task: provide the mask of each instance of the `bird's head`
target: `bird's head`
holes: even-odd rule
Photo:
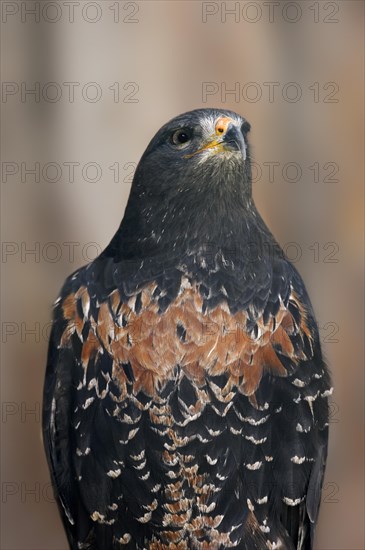
[[[196,164],[202,164],[208,162],[223,162],[234,159],[240,164],[247,159],[247,134],[250,128],[249,123],[239,115],[231,111],[212,109],[201,109],[182,114],[171,120],[162,127],[151,141],[143,157],[144,161],[152,155],[154,160],[175,164],[179,163],[185,170],[196,169]]]
[[[145,151],[137,168],[131,193],[143,191],[151,198],[156,195],[167,201],[177,193],[181,193],[187,198],[196,199],[201,191],[210,196],[229,196],[234,191],[246,196],[251,195],[251,171],[247,135],[250,129],[249,123],[241,116],[231,111],[214,109],[199,109],[180,115],[166,123],[151,140]]]
[[[131,231],[134,235],[141,234],[140,239],[151,241],[155,238],[160,242],[166,234],[174,241],[185,238],[188,233],[197,235],[202,233],[201,225],[205,221],[207,230],[212,221],[219,224],[222,218],[230,219],[236,211],[242,210],[251,200],[251,173],[249,151],[247,137],[250,127],[249,123],[241,116],[231,111],[218,109],[199,109],[180,115],[166,123],[151,140],[142,157],[136,171],[123,223],[125,235]]]

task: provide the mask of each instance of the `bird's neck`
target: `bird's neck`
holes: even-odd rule
[[[138,211],[127,211],[117,232],[107,250],[117,261],[133,261],[138,262],[147,259],[154,260],[158,263],[167,259],[171,264],[180,263],[184,257],[196,257],[210,259],[217,254],[241,258],[246,257],[248,251],[252,251],[253,247],[266,246],[266,242],[272,243],[272,235],[267,229],[258,212],[251,197],[240,200],[224,197],[219,202],[206,198],[205,203],[196,203],[180,211],[170,210],[169,205],[151,205],[155,210],[151,223],[141,217]]]
[[[244,168],[240,170],[224,171],[211,174],[205,170],[188,185],[176,187],[172,194],[170,188],[164,193],[163,183],[156,189],[145,188],[142,183],[147,178],[135,178],[123,220],[110,246],[120,259],[141,259],[162,254],[179,257],[185,254],[193,254],[198,251],[226,248],[231,250],[233,246],[245,247],[252,238],[252,233],[256,227],[259,216],[253,202],[251,191],[251,173]]]

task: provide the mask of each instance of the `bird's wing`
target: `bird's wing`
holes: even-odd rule
[[[288,369],[289,377],[275,379],[272,398],[280,404],[280,413],[272,421],[272,446],[274,453],[273,474],[280,488],[278,496],[281,500],[281,522],[289,536],[296,550],[308,550],[312,548],[315,528],[318,516],[327,453],[328,433],[328,397],[332,391],[329,374],[322,357],[318,329],[311,304],[302,279],[295,269],[289,264],[282,262],[281,270],[289,271],[291,294],[296,299],[289,298],[288,309],[292,313],[295,326],[303,326],[303,331],[292,331],[290,338],[294,345],[297,359]],[[276,355],[282,359],[281,350],[276,349]],[[275,296],[272,292],[270,300],[274,301]],[[259,399],[260,390],[257,394]]]
[[[77,371],[78,354],[81,349],[76,349],[72,346],[65,347],[61,345],[62,337],[67,326],[61,307],[62,302],[72,286],[72,281],[71,277],[66,283],[55,306],[53,324],[49,344],[43,396],[43,440],[56,499],[71,549],[77,549],[77,540],[87,540],[89,521],[81,500],[72,465],[74,461],[73,454],[75,450],[72,445],[73,419],[75,404],[75,375]]]

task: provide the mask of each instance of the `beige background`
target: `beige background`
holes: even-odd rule
[[[79,1],[74,8],[74,22],[69,22],[69,8],[60,0],[58,7],[48,2],[2,2],[2,79],[6,83],[2,101],[2,271],[2,467],[2,550],[65,550],[66,542],[52,497],[40,434],[40,407],[51,306],[66,275],[90,259],[109,242],[120,221],[130,188],[130,173],[152,135],[165,121],[183,111],[203,106],[221,106],[235,110],[251,121],[252,156],[263,172],[253,189],[257,205],[279,242],[287,245],[290,258],[298,254],[298,267],[309,289],[321,329],[325,353],[332,370],[335,388],[332,403],[330,451],[316,546],[320,550],[355,550],[364,548],[363,449],[363,301],[362,286],[363,260],[363,82],[364,2],[301,2],[299,21],[290,23],[299,13],[285,1],[275,8],[273,23],[269,21],[268,5],[262,2],[226,2],[227,9],[238,5],[239,12],[224,19],[224,2],[139,2]],[[289,182],[295,168],[285,165],[293,161],[303,169],[299,182]],[[33,95],[20,95],[39,81],[39,103]],[[268,162],[280,162],[270,183]],[[296,102],[284,101],[285,94],[292,98],[300,88],[303,96]],[[39,163],[40,181],[26,171]],[[213,94],[204,99],[201,92],[208,81]],[[112,168],[119,162],[120,180],[115,184]],[[323,181],[338,165],[337,181]],[[74,82],[74,103],[67,98],[71,86],[63,83]],[[33,7],[40,10],[40,21],[26,11]],[[120,102],[114,102],[115,84],[119,82]],[[314,182],[314,166],[320,166],[319,182]],[[269,82],[275,83],[275,97],[269,97]],[[224,92],[238,86],[240,97]],[[74,182],[67,170],[74,161]],[[57,90],[62,92],[58,101],[50,102]],[[102,94],[99,101],[91,102],[96,91]],[[262,97],[253,103],[252,98],[261,91]],[[118,4],[120,21],[114,21]]]

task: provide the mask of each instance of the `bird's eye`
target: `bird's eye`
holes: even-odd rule
[[[190,129],[184,128],[183,129],[179,129],[174,132],[171,137],[171,140],[172,144],[179,148],[183,148],[187,146],[190,142],[192,138],[192,133]]]

